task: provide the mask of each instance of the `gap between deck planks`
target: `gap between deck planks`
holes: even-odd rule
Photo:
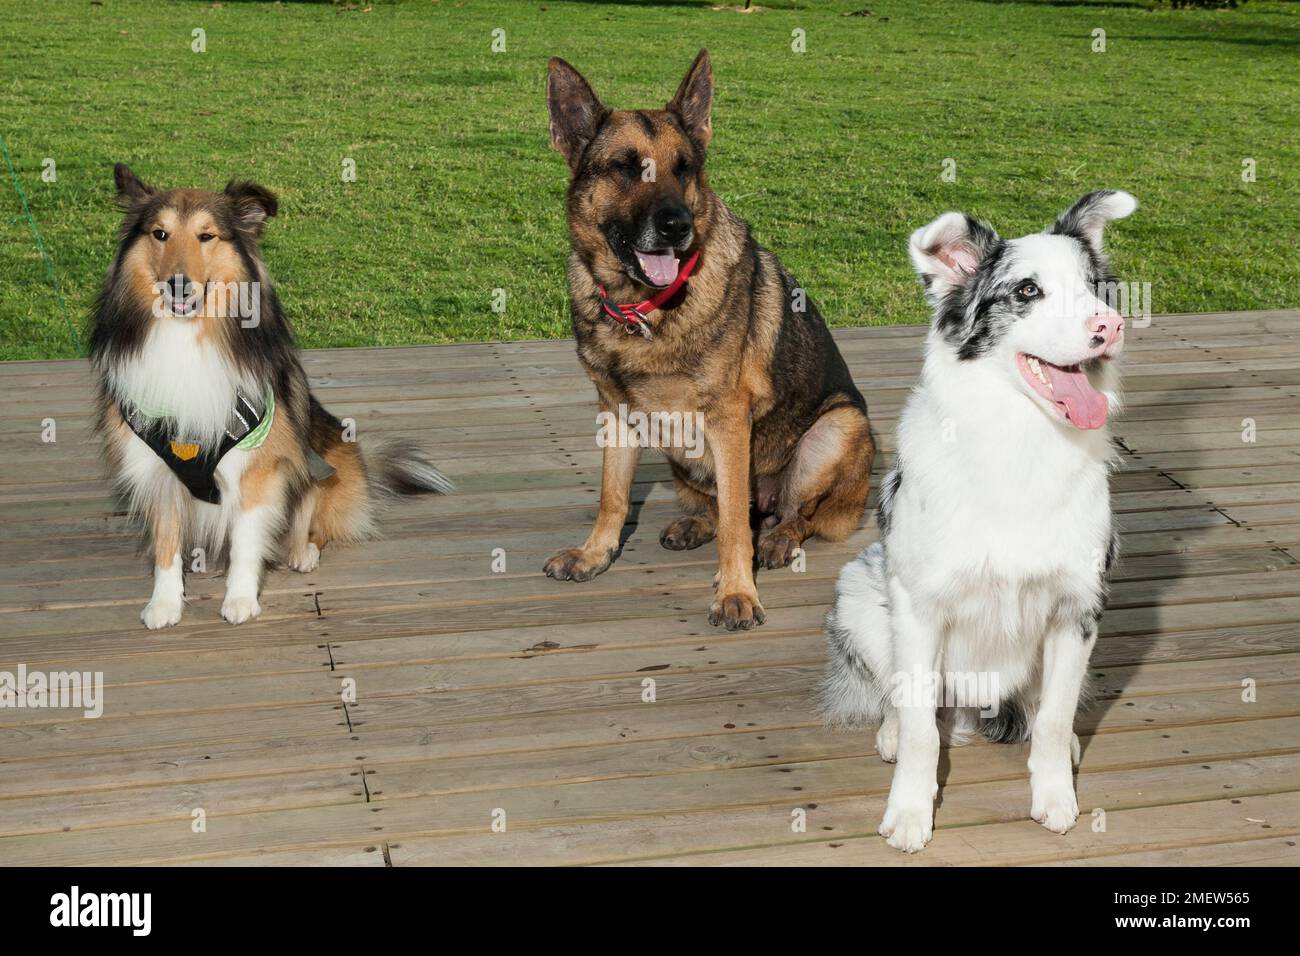
[[[1021,748],[974,747],[949,752],[937,842],[918,861],[895,858],[871,835],[889,772],[871,756],[871,734],[827,734],[808,705],[821,660],[819,623],[837,567],[875,534],[872,521],[846,545],[811,544],[809,573],[759,578],[772,621],[752,636],[716,634],[701,621],[714,549],[682,555],[659,551],[653,537],[673,510],[664,467],[647,455],[637,477],[641,514],[619,565],[583,588],[540,580],[533,566],[586,531],[599,479],[591,396],[567,342],[310,352],[304,360],[322,399],[368,431],[424,437],[463,490],[462,497],[395,506],[384,542],[328,551],[316,576],[269,575],[265,619],[236,630],[214,621],[219,575],[196,576],[186,622],[176,631],[148,635],[134,621],[149,585],[124,523],[91,463],[88,378],[79,362],[0,365],[0,392],[16,411],[0,432],[0,669],[17,662],[102,668],[117,708],[98,721],[0,711],[0,834],[0,862],[179,862],[388,865],[442,862],[885,863],[1294,860],[1300,768],[1300,566],[1294,550],[1300,541],[1300,311],[1259,314],[1159,317],[1132,336],[1127,383],[1130,415],[1116,425],[1126,450],[1114,490],[1127,550],[1095,662],[1103,703],[1079,722],[1089,746],[1080,773],[1081,804],[1110,807],[1113,837],[1082,827],[1060,839],[1023,820],[1027,791]],[[837,331],[836,336],[872,408],[887,466],[896,414],[920,361],[918,328]],[[58,414],[60,443],[37,448],[28,414]],[[207,844],[190,833],[188,809],[204,800],[217,837]],[[491,833],[489,813],[500,802],[512,807],[507,834]],[[364,689],[357,705],[339,703],[339,683],[350,676]],[[508,547],[509,573],[488,573],[487,552]],[[658,680],[659,704],[638,703],[645,676]],[[808,806],[808,831],[790,832],[790,809]],[[1241,680],[1255,681],[1257,704],[1241,701]],[[1255,443],[1242,442],[1243,418],[1255,419]]]

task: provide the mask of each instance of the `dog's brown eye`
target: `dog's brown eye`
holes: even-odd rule
[[[205,243],[215,238],[213,234],[204,232],[197,237],[201,243]]]
[[[161,242],[166,240],[168,237],[168,233],[160,228],[152,230],[152,236],[157,240]]]
[[[1016,296],[1023,300],[1029,300],[1037,298],[1041,295],[1041,291],[1035,283],[1027,280],[1016,289]]]

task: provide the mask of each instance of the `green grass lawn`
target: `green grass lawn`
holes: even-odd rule
[[[270,268],[305,346],[337,346],[565,336],[564,161],[549,148],[544,92],[547,57],[559,54],[577,65],[611,106],[652,107],[666,103],[699,46],[711,48],[717,85],[710,183],[801,280],[834,326],[924,321],[927,315],[903,248],[908,232],[950,207],[988,218],[1006,235],[1039,229],[1080,193],[1098,187],[1127,188],[1143,203],[1138,214],[1113,230],[1112,250],[1123,277],[1150,283],[1156,312],[1296,306],[1300,297],[1300,4],[1254,1],[1233,12],[1177,11],[1136,3],[861,0],[766,2],[766,11],[741,16],[700,2],[464,2],[419,0],[346,9],[325,3],[163,3],[156,0],[10,2],[0,16],[0,128],[57,276],[52,285],[7,168],[0,165],[0,358],[70,357],[112,250],[120,217],[113,204],[112,163],[125,160],[150,183],[220,188],[231,176],[259,180],[282,197],[264,246]],[[206,30],[206,53],[191,52],[192,29]],[[491,310],[495,288],[508,290],[504,315]],[[1242,160],[1256,161],[1257,182],[1242,182]],[[1107,51],[1094,54],[1092,30],[1105,29]],[[956,182],[940,179],[946,158],[956,159]],[[356,182],[342,182],[343,159],[356,162]],[[57,182],[40,178],[47,157],[56,161]],[[806,35],[806,53],[790,49],[796,28]],[[496,28],[505,30],[506,51],[491,51]]]

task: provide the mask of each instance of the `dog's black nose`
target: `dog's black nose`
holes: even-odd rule
[[[181,301],[186,299],[193,293],[193,285],[191,280],[183,274],[177,273],[166,282],[167,290],[173,301]]]
[[[670,245],[676,245],[690,235],[693,228],[693,217],[689,210],[680,204],[671,204],[658,208],[653,217],[654,226],[661,237]]]

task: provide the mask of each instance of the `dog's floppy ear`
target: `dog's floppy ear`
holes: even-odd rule
[[[239,182],[231,180],[223,192],[233,201],[238,226],[257,240],[262,236],[266,219],[275,216],[278,210],[278,202],[276,196],[266,188],[251,182]]]
[[[1136,200],[1131,194],[1122,191],[1100,190],[1086,194],[1057,219],[1047,232],[1053,234],[1071,236],[1086,241],[1094,250],[1101,251],[1103,234],[1106,224],[1112,220],[1125,218],[1135,211],[1138,205]]]
[[[914,267],[925,282],[927,293],[934,302],[941,300],[951,288],[967,283],[976,273],[984,260],[1001,240],[991,227],[962,213],[947,212],[913,233],[909,242],[909,251]]]
[[[673,100],[667,105],[667,109],[677,114],[683,121],[689,133],[702,145],[707,146],[711,139],[711,110],[713,98],[713,80],[709,55],[707,49],[701,49],[683,80]]]
[[[142,182],[130,168],[125,163],[117,163],[114,167],[114,175],[118,201],[125,206],[144,200],[156,191]]]
[[[575,168],[584,148],[594,136],[606,111],[587,81],[568,62],[554,56],[549,62],[547,92],[552,146],[566,157],[571,167]]]

